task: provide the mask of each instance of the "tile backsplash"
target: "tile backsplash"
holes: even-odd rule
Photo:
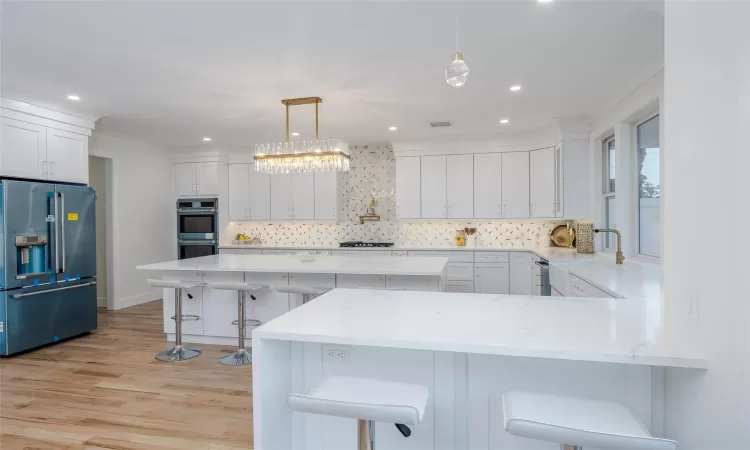
[[[340,242],[357,240],[394,242],[397,246],[446,247],[454,245],[455,230],[470,227],[477,227],[477,247],[496,247],[529,248],[547,240],[550,232],[554,227],[565,222],[552,220],[484,220],[479,219],[457,220],[395,220],[395,196],[380,198],[376,211],[381,217],[381,222],[366,222],[363,226],[359,222],[359,215],[364,214],[374,192],[388,192],[395,188],[395,157],[390,144],[377,145],[355,146],[352,150],[351,170],[343,174],[341,196],[342,220],[336,223],[326,222],[229,222],[223,231],[222,243],[229,244],[236,233],[243,232],[249,236],[258,237],[266,244],[302,246],[336,246]]]

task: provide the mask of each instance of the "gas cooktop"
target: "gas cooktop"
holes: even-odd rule
[[[395,244],[388,242],[371,242],[353,241],[348,242],[344,242],[340,243],[340,247],[391,247]]]

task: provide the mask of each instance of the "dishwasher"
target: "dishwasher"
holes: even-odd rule
[[[534,290],[531,295],[544,296],[551,296],[551,288],[549,276],[549,265],[548,260],[540,259],[534,261],[534,266],[533,270],[535,282],[534,285]]]

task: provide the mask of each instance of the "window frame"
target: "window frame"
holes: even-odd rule
[[[638,127],[652,119],[660,116],[660,110],[656,110],[637,121],[632,124],[632,137],[634,157],[634,168],[633,173],[635,192],[635,204],[632,212],[633,216],[633,227],[636,244],[636,250],[635,259],[660,264],[661,260],[661,256],[646,255],[641,252],[640,209],[640,178],[639,156]],[[662,156],[661,121],[659,118],[659,158],[660,186],[662,186]],[[660,225],[662,220],[661,213],[661,196],[660,199]],[[660,234],[660,248],[662,236]]]
[[[616,193],[617,185],[615,177],[615,189],[611,191],[610,186],[609,170],[610,166],[610,143],[614,142],[615,146],[614,150],[617,155],[617,141],[614,133],[601,140],[602,146],[601,150],[602,160],[602,176],[601,180],[602,202],[602,222],[614,228],[614,224],[608,224],[608,208],[610,199],[616,199]],[[609,247],[612,236],[608,233],[601,234],[601,249],[605,252],[613,252],[617,249]],[[615,166],[615,174],[617,171]],[[613,247],[616,244],[612,243]]]

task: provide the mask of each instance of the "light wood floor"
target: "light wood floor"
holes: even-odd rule
[[[154,355],[168,346],[163,332],[161,300],[115,312],[99,312],[99,329],[92,334],[14,357],[0,359],[0,450],[30,449],[216,449],[252,449],[252,400],[250,367],[227,367],[218,363],[218,358],[234,349],[227,347],[200,345],[203,354],[193,360],[177,363],[165,363],[154,360]]]

